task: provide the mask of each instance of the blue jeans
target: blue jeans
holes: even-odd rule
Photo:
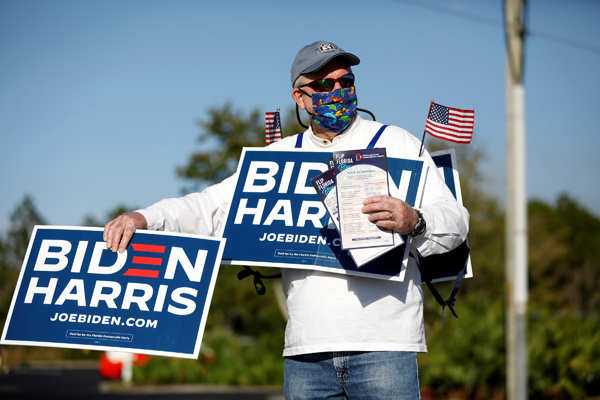
[[[412,352],[326,352],[287,357],[284,361],[284,390],[286,400],[343,399],[356,400],[360,399],[377,400],[381,399],[408,400],[420,399],[420,394],[416,353]]]

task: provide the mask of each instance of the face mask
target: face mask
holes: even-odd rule
[[[313,103],[311,116],[313,122],[329,131],[338,133],[343,131],[347,128],[354,118],[356,114],[357,104],[357,98],[354,86],[346,89],[342,88],[326,93],[314,93],[312,96],[312,103]]]

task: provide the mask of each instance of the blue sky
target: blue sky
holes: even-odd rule
[[[289,71],[295,52],[304,45],[318,39],[331,40],[362,58],[356,69],[359,105],[372,110],[380,121],[401,126],[421,137],[430,98],[447,105],[476,109],[477,128],[472,145],[484,150],[487,157],[482,166],[488,191],[503,200],[505,191],[505,74],[500,1],[395,0],[330,2],[201,1],[27,1],[5,0],[0,3],[0,168],[1,172],[0,228],[6,229],[10,213],[26,193],[32,195],[49,224],[79,225],[87,213],[100,217],[119,203],[138,207],[179,193],[186,183],[176,177],[175,167],[184,164],[191,153],[198,150],[196,121],[205,117],[207,109],[230,101],[236,109],[247,111],[256,107],[264,111],[291,106]],[[600,36],[600,2],[580,0],[530,0],[529,37],[526,46],[526,70],[527,196],[552,201],[564,191],[600,216],[599,158],[596,153],[600,147],[599,80],[600,51],[596,45]],[[571,46],[547,38],[549,34],[571,42]],[[462,18],[446,13],[451,11],[468,17]]]

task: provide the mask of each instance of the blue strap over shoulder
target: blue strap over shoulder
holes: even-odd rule
[[[466,272],[467,261],[469,253],[469,248],[466,241],[457,248],[447,253],[425,257],[420,256],[417,251],[417,256],[412,255],[416,260],[422,277],[422,281],[428,286],[434,297],[443,308],[448,307],[451,313],[457,318],[458,317],[454,309],[455,298]],[[451,294],[448,299],[444,300],[433,285],[432,281],[435,277],[431,275],[432,271],[436,270],[435,266],[446,265],[446,269],[448,263],[452,266],[459,267],[455,284]],[[373,148],[388,125],[382,125],[370,141],[367,147],[369,149]],[[259,294],[264,294],[264,285],[259,289],[262,284],[260,277],[255,275],[255,286]],[[298,133],[295,148],[302,148],[303,133]],[[242,270],[238,275],[239,280],[255,271],[250,272]]]
[[[295,143],[295,148],[302,148],[303,132],[302,132],[297,135],[297,136],[296,145]]]
[[[374,147],[375,145],[381,135],[385,129],[388,125],[382,125],[371,140],[367,147],[369,149],[375,148]]]

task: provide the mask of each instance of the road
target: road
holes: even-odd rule
[[[265,387],[248,387],[205,385],[127,386],[116,382],[103,381],[95,366],[62,367],[58,366],[23,366],[0,372],[0,398],[4,400],[16,399],[65,400],[75,399],[96,400],[114,400],[137,399],[164,400],[168,399],[183,400],[283,400],[281,388]]]

